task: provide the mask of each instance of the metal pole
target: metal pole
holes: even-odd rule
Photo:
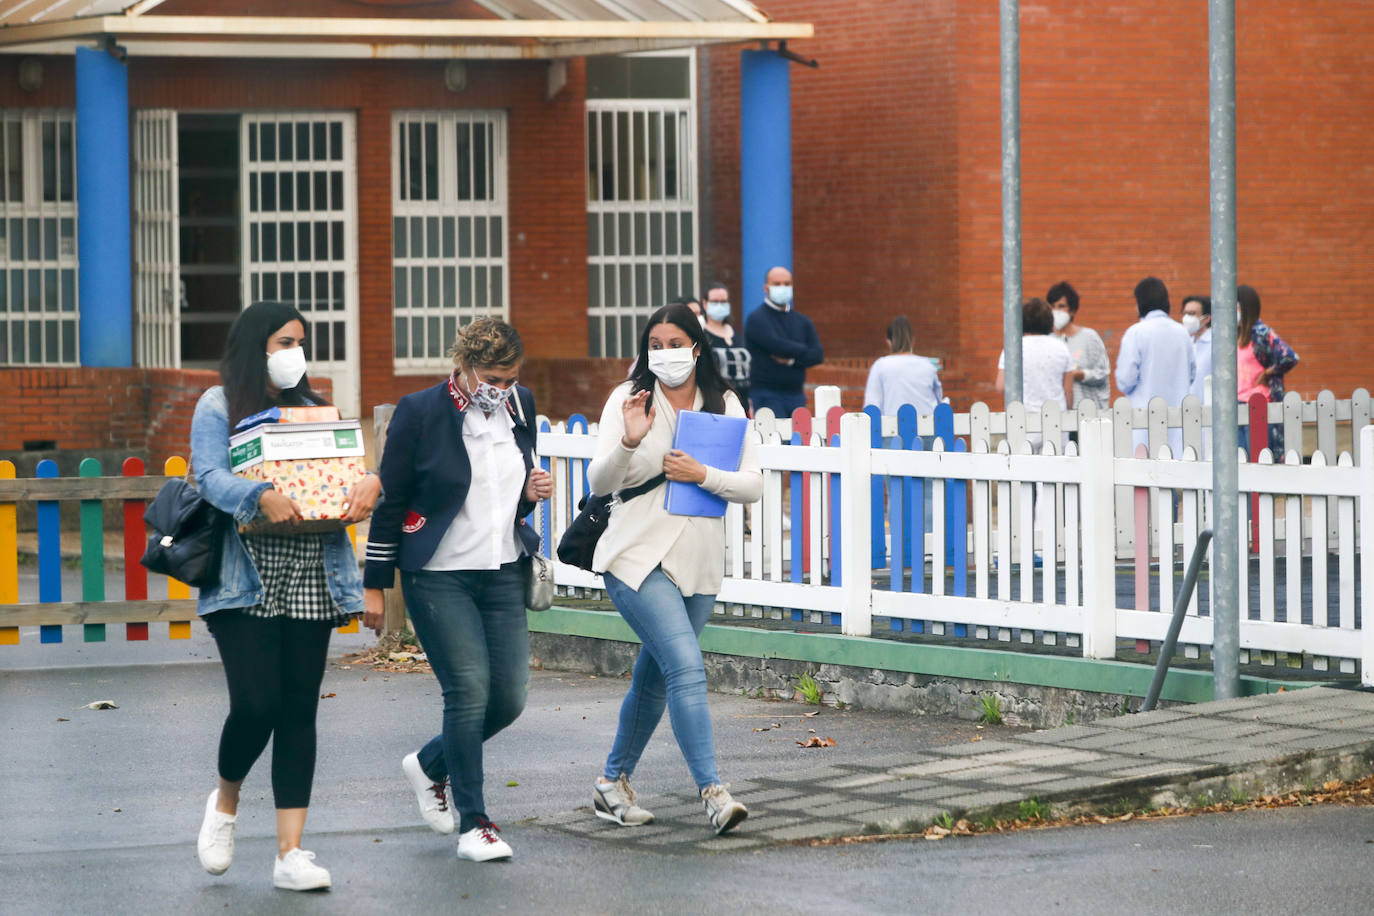
[[[1003,314],[1005,403],[1020,402],[1022,398],[1022,318],[1021,309],[1022,281],[1020,161],[1019,60],[1019,0],[1000,0],[1002,189],[1003,265]]]
[[[1176,649],[1177,642],[1196,583],[1202,560],[1206,553],[1207,547],[1213,536],[1213,531],[1208,527],[1199,533],[1182,586],[1176,600],[1170,625],[1160,651],[1153,677],[1140,711],[1144,713],[1155,708],[1167,675],[1169,664]]]
[[[1237,278],[1236,213],[1237,208],[1235,90],[1235,0],[1209,0],[1211,279],[1213,367],[1212,392],[1213,416],[1213,542],[1212,589],[1214,698],[1222,699],[1240,696],[1239,655],[1239,552],[1245,539],[1238,528],[1237,386],[1236,309]]]

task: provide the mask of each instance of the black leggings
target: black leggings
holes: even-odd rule
[[[223,663],[230,696],[230,711],[223,728],[218,751],[218,773],[227,782],[241,782],[265,748],[268,738],[273,736],[272,783],[276,809],[306,808],[310,800],[316,753],[316,713],[333,623],[276,617],[256,617],[237,610],[222,610],[205,616],[206,623],[215,638]]]

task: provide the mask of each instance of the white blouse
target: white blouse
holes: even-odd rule
[[[488,416],[480,409],[470,403],[463,416],[462,440],[471,464],[471,483],[463,505],[423,569],[433,571],[470,570],[494,570],[520,556],[514,532],[515,515],[526,475],[523,458],[513,433],[514,421],[504,406]]]
[[[598,542],[592,566],[598,572],[608,572],[636,590],[658,565],[685,596],[718,593],[724,574],[724,518],[672,515],[665,508],[666,483],[612,511],[606,531]],[[625,433],[622,405],[633,387],[629,380],[612,391],[601,416],[596,456],[588,466],[588,481],[594,493],[606,494],[645,482],[663,471],[663,461],[673,442],[677,415],[657,381],[652,395],[657,414],[649,430],[636,449],[627,449],[620,443]],[[762,477],[752,430],[746,433],[739,471],[726,471],[708,466],[702,488],[731,502],[750,503],[761,497]],[[744,418],[745,412],[733,391],[725,394],[725,415]],[[700,411],[703,397],[698,390],[693,407]]]

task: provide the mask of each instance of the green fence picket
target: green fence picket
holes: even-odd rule
[[[80,503],[82,589],[82,601],[105,601],[103,546],[103,510],[102,501],[98,499],[82,499]],[[85,624],[83,628],[83,638],[85,642],[104,642],[106,638],[106,624]],[[98,459],[86,458],[79,464],[79,477],[102,477],[102,468]]]

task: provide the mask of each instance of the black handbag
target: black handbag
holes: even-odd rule
[[[596,495],[584,496],[578,505],[579,513],[564,532],[557,546],[557,555],[560,561],[591,572],[593,559],[598,540],[607,528],[610,513],[616,503],[623,503],[657,488],[666,478],[664,474],[659,474],[640,485],[619,491],[612,495]]]
[[[148,543],[140,562],[148,570],[170,576],[190,585],[205,589],[219,583],[222,540],[224,536],[227,516],[203,498],[197,489],[180,477],[166,482],[145,510],[144,519],[149,532]]]

